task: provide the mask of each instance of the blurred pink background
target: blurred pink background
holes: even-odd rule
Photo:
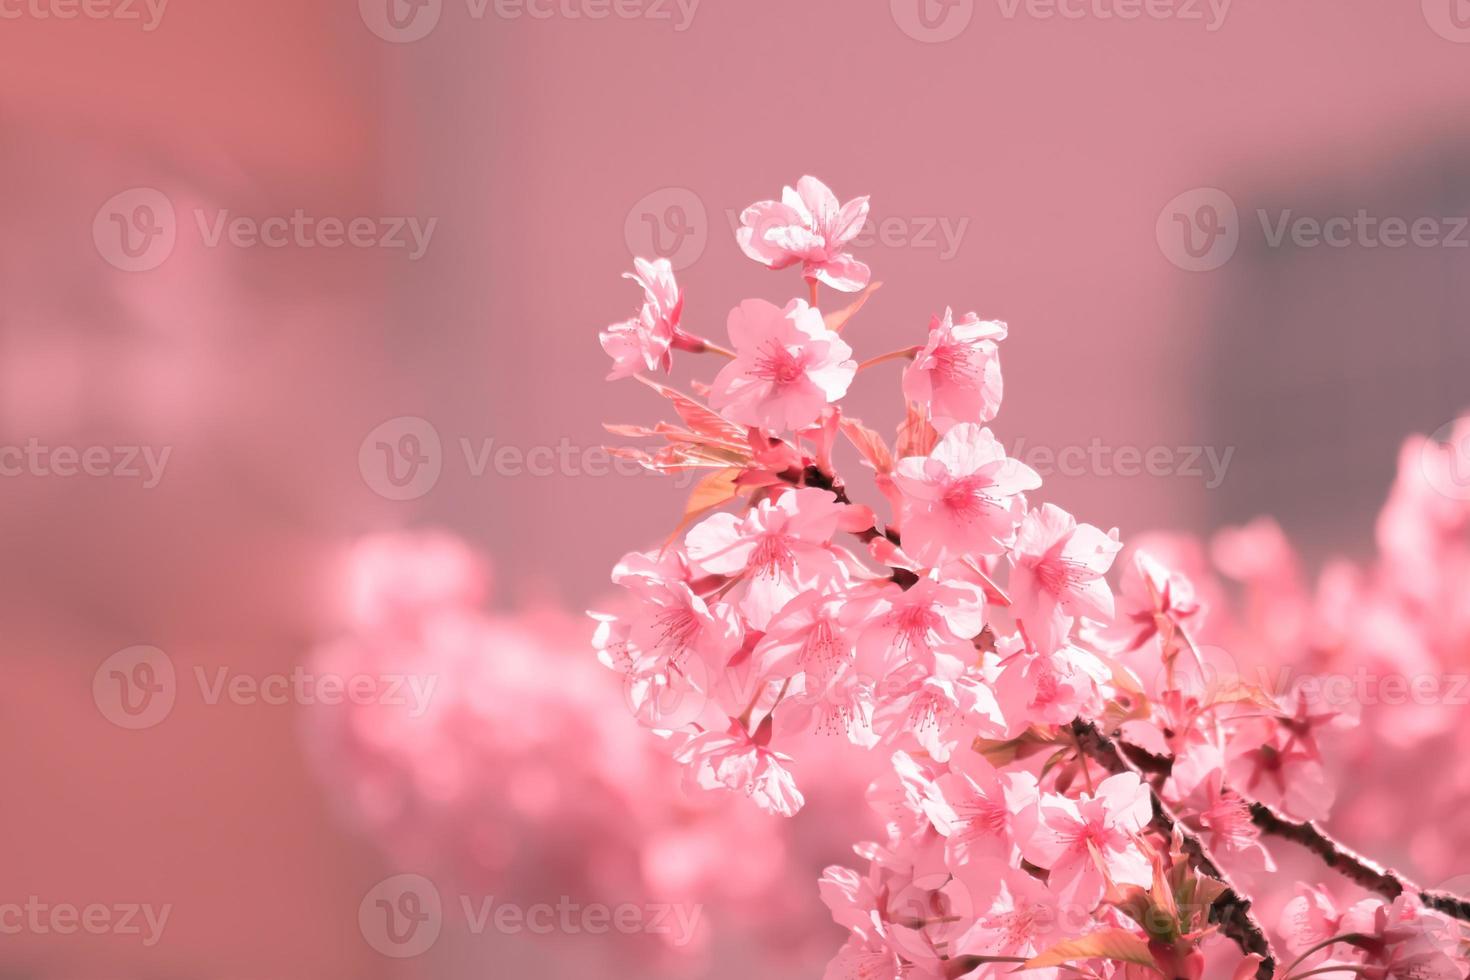
[[[903,345],[945,304],[1007,321],[1005,442],[1035,447],[1169,448],[1181,471],[1166,476],[1052,473],[1049,497],[1097,524],[1201,531],[1270,511],[1312,554],[1365,551],[1404,434],[1436,431],[1470,403],[1470,234],[1455,220],[1470,215],[1470,4],[1457,0],[1372,5],[1164,3],[1173,16],[1122,18],[1123,0],[1051,5],[1001,0],[751,3],[571,0],[199,4],[70,6],[66,0],[0,4],[0,167],[7,188],[0,242],[0,447],[105,448],[98,477],[26,461],[0,478],[8,687],[0,761],[15,777],[0,819],[0,901],[171,904],[164,938],[27,932],[0,935],[0,976],[75,978],[459,976],[483,966],[486,939],[410,961],[383,957],[362,940],[358,903],[392,867],[334,814],[301,748],[301,705],[207,703],[192,682],[195,668],[256,677],[289,670],[344,627],[342,561],[362,533],[430,525],[448,527],[491,556],[499,611],[552,602],[574,613],[598,600],[617,555],[666,534],[682,492],[649,476],[605,473],[603,420],[650,422],[655,411],[636,384],[607,385],[595,331],[632,310],[636,293],[620,278],[635,251],[670,255],[690,296],[685,323],[719,336],[725,310],[749,294],[785,300],[779,280],[738,256],[728,215],[811,172],[846,197],[871,193],[879,231],[859,254],[887,284],[862,317],[867,350]],[[107,657],[138,644],[162,649],[183,680],[172,713],[153,728],[125,730],[100,711],[93,678]],[[1364,210],[1376,220],[1434,218],[1434,244],[1271,242],[1280,220],[1351,218]],[[224,210],[263,229],[269,217],[370,218],[363,244],[326,248],[324,228],[277,248],[211,236]],[[856,406],[873,424],[897,421],[880,385]]]

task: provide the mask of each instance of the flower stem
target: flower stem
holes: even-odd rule
[[[871,358],[860,363],[856,370],[860,371],[887,361],[901,359],[912,359],[920,348],[918,345],[899,349]]]
[[[1312,954],[1336,943],[1361,938],[1361,933],[1347,933],[1332,936],[1309,947],[1287,966],[1283,973],[1289,977],[1296,968]]]

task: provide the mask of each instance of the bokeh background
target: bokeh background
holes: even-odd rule
[[[870,354],[908,344],[944,304],[1010,322],[1002,438],[1014,448],[1102,447],[1104,460],[1049,475],[1049,497],[1096,524],[1205,531],[1270,511],[1310,556],[1364,553],[1404,435],[1439,430],[1470,402],[1470,2],[1442,0],[1368,4],[1094,0],[803,0],[360,0],[88,0],[0,0],[0,540],[4,547],[0,765],[12,776],[0,813],[0,901],[171,905],[162,939],[23,928],[0,936],[0,976],[25,979],[643,975],[609,963],[599,942],[455,933],[420,957],[385,957],[363,935],[359,906],[386,874],[423,870],[457,895],[457,872],[410,864],[343,813],[303,704],[204,698],[195,676],[286,674],[353,629],[353,557],[364,534],[441,526],[489,558],[482,616],[555,615],[567,649],[582,642],[572,615],[603,598],[612,560],[667,533],[681,489],[608,467],[602,421],[651,421],[657,409],[637,384],[608,385],[595,331],[633,310],[635,289],[618,278],[634,254],[670,256],[689,295],[685,323],[718,336],[726,309],[750,294],[781,300],[789,284],[740,257],[730,227],[739,209],[812,172],[845,197],[871,193],[876,227],[859,253],[886,284],[864,311],[858,345]],[[93,684],[108,657],[142,646],[163,652],[179,681],[168,717],[135,731],[110,718]],[[751,968],[735,951],[678,962],[638,967],[715,978]],[[1169,473],[1120,475],[1123,450],[1168,449]],[[854,398],[867,421],[896,422],[890,387],[874,384]],[[821,809],[803,815],[811,855],[851,837],[823,841]],[[250,236],[301,213],[279,248]],[[817,976],[799,955],[768,975]]]

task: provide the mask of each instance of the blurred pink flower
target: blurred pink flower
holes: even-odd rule
[[[721,929],[720,942],[750,944],[762,963],[792,956],[825,960],[836,940],[817,905],[802,900],[820,869],[843,852],[832,826],[859,826],[868,768],[823,764],[808,775],[809,792],[822,800],[815,823],[773,820],[741,799],[681,790],[680,767],[657,735],[626,722],[638,679],[630,653],[660,634],[656,623],[607,617],[600,625],[611,673],[586,652],[586,622],[549,607],[506,616],[482,612],[490,571],[481,558],[451,534],[423,533],[374,535],[350,549],[343,579],[350,599],[344,635],[315,649],[308,667],[318,675],[415,677],[429,696],[421,703],[391,703],[383,699],[312,705],[303,718],[306,749],[337,807],[400,867],[418,869],[519,902],[675,903],[704,911],[688,945],[673,945],[680,932],[599,939],[611,973],[646,976],[691,972]],[[692,748],[722,778],[770,795],[776,805],[797,793],[779,758],[747,740],[712,740]],[[663,553],[627,555],[618,576],[640,596],[637,608],[682,609],[671,597],[686,590],[687,564],[674,547]],[[717,647],[730,641],[720,627],[710,627]]]

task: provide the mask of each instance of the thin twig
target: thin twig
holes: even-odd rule
[[[800,481],[799,485],[821,488],[834,493],[837,502],[850,505],[851,501],[841,480],[823,472],[818,466],[808,466],[793,477],[794,471],[782,474],[783,478],[793,483]],[[854,534],[866,544],[878,538],[886,538],[896,546],[900,544],[898,533],[892,530],[881,532],[874,526]],[[919,576],[910,570],[902,568],[890,567],[890,579],[906,590],[919,581]]]

